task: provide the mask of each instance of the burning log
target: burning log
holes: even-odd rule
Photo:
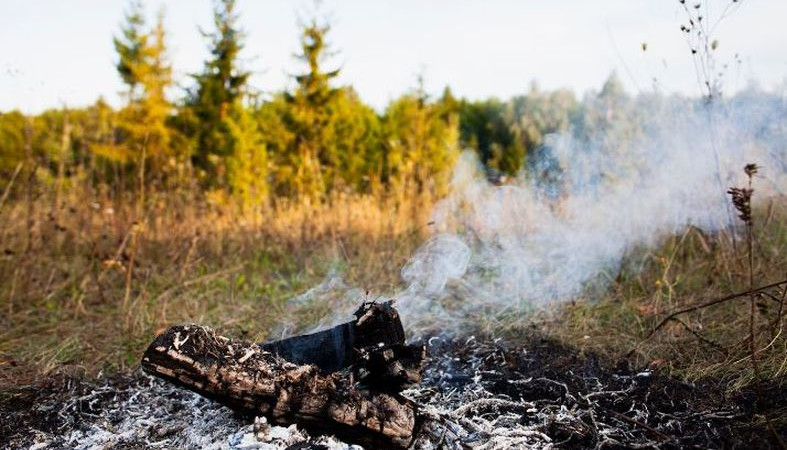
[[[397,313],[389,303],[372,303],[363,305],[356,314],[356,320],[327,331],[266,344],[258,344],[219,336],[211,329],[195,325],[172,327],[156,338],[146,351],[142,361],[143,370],[217,401],[239,412],[266,416],[272,423],[285,424],[298,423],[307,429],[335,435],[346,441],[372,446],[407,447],[416,435],[418,409],[415,404],[397,394],[402,387],[420,380],[424,348],[404,345],[404,333]]]

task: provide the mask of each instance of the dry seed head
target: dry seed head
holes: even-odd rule
[[[752,224],[751,205],[751,198],[754,190],[750,188],[739,188],[733,187],[726,192],[731,195],[732,201],[734,206],[739,212],[739,218],[748,225]]]
[[[749,179],[749,188],[740,188],[732,187],[726,192],[731,195],[731,196],[734,207],[739,211],[739,218],[748,225],[752,225],[751,203],[751,199],[754,191],[751,187],[751,179],[758,171],[758,166],[752,162],[744,166],[744,171]]]
[[[758,167],[756,164],[750,163],[751,164],[747,164],[744,168],[744,172],[748,175],[747,176],[751,178],[752,176],[758,172]]]

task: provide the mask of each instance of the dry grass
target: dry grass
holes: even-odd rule
[[[148,196],[148,207],[140,215],[132,202],[79,192],[54,207],[49,196],[5,205],[2,211],[0,238],[0,372],[8,381],[65,367],[92,373],[105,369],[124,369],[138,365],[139,356],[157,331],[175,322],[197,322],[217,326],[231,333],[264,339],[288,308],[285,300],[320,281],[330,270],[339,269],[347,282],[379,291],[389,291],[398,281],[398,270],[428,230],[424,225],[431,206],[427,200],[405,202],[361,196],[336,196],[327,205],[280,204],[263,211],[243,212],[231,206],[216,206],[205,200],[183,195]],[[302,316],[303,324],[313,319]],[[299,311],[301,315],[319,312]]]
[[[639,366],[648,365],[664,369],[690,380],[715,379],[732,392],[748,385],[754,380],[749,343],[750,297],[745,296],[678,316],[647,340],[642,341],[666,313],[749,289],[749,265],[747,252],[739,239],[736,246],[728,234],[708,235],[693,227],[680,236],[673,236],[657,250],[630,256],[628,266],[615,276],[616,284],[600,298],[584,298],[562,306],[557,314],[539,321],[551,334],[582,349],[621,357],[634,348],[632,361]],[[781,199],[769,203],[755,212],[754,243],[754,285],[759,286],[787,279],[787,204]],[[783,308],[785,284],[757,298],[755,339],[760,370],[765,381],[782,385],[787,379],[787,341]]]
[[[312,205],[283,202],[265,210],[245,211],[186,194],[148,195],[146,209],[137,208],[133,200],[74,190],[55,207],[50,194],[4,203],[0,213],[0,382],[14,383],[63,368],[91,373],[136,367],[139,356],[155,334],[173,323],[196,322],[221,328],[226,333],[262,340],[275,332],[282,319],[304,326],[331,311],[330,302],[296,309],[286,300],[320,282],[331,270],[339,270],[347,282],[382,294],[399,288],[399,270],[428,232],[427,220],[433,201],[413,196],[391,199],[368,196],[337,195],[326,204]],[[523,328],[533,326],[581,349],[619,357],[638,344],[666,311],[747,289],[747,252],[734,247],[729,235],[709,236],[694,228],[681,235],[671,238],[658,249],[633,252],[620,273],[607,275],[616,281],[609,290],[565,304],[547,318],[489,317],[487,329],[499,335],[520,335]],[[683,323],[673,322],[636,349],[634,362],[663,368],[689,379],[712,378],[723,381],[732,391],[750,383],[753,376],[747,353],[749,309],[744,298],[681,316]],[[783,199],[755,210],[755,285],[787,278],[787,206]],[[757,313],[760,369],[765,380],[782,383],[787,372],[787,343],[783,319],[777,322],[778,301],[762,298]]]

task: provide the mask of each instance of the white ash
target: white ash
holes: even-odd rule
[[[596,448],[611,446],[634,448],[673,446],[717,446],[725,440],[723,427],[740,414],[733,405],[715,409],[698,409],[679,394],[672,394],[679,407],[658,410],[647,387],[656,377],[650,372],[587,371],[579,362],[561,367],[561,372],[545,372],[544,358],[525,348],[507,349],[498,341],[433,338],[429,340],[430,353],[421,385],[402,393],[423,407],[423,426],[412,447],[419,450],[458,449],[502,450],[511,448],[542,449],[569,447]],[[16,449],[115,449],[179,448],[185,449],[361,449],[329,436],[314,436],[294,425],[288,427],[274,426],[262,418],[250,419],[237,416],[229,409],[185,389],[139,372],[129,376],[117,376],[96,384],[78,383],[39,399],[35,404],[40,416],[55,415],[56,426],[47,428],[46,432],[29,425],[10,438],[8,447]],[[553,349],[545,355],[550,359],[567,355]],[[662,387],[654,396],[666,395]]]
[[[634,399],[634,391],[653,376],[650,371],[630,374],[609,372],[606,382],[589,374],[567,372],[562,379],[582,380],[585,389],[570,388],[566,383],[543,377],[515,377],[521,367],[510,367],[508,361],[512,350],[505,350],[498,340],[488,341],[433,338],[429,340],[430,352],[434,356],[428,361],[422,385],[404,393],[425,407],[431,417],[414,448],[427,449],[434,448],[500,450],[513,448],[543,449],[573,447],[578,444],[570,440],[580,437],[588,438],[580,447],[600,448],[624,446],[628,448],[655,448],[672,445],[682,446],[677,436],[683,435],[682,425],[687,418],[715,418],[722,424],[734,418],[738,413],[733,406],[711,411],[689,409],[671,414],[664,411],[651,410],[647,402]],[[535,395],[532,401],[522,401],[520,388],[531,388],[535,386],[547,386],[554,388],[555,396]],[[616,402],[629,403],[630,407],[624,414],[613,411],[604,406]],[[706,421],[706,428],[712,436],[717,425]],[[655,417],[671,417],[651,427]],[[511,387],[511,395],[502,392],[501,386]],[[461,356],[450,350],[452,346],[461,348]],[[527,360],[528,349],[518,349]]]
[[[136,448],[227,449],[244,449],[281,450],[297,444],[307,444],[333,450],[351,450],[359,447],[346,444],[327,436],[314,439],[295,425],[284,427],[271,425],[263,418],[256,418],[252,424],[236,415],[229,409],[199,395],[139,372],[130,383],[123,383],[119,386],[116,380],[109,380],[86,394],[72,399],[56,412],[63,421],[60,433],[46,433],[35,431],[27,436],[32,442],[21,436],[15,448],[38,449],[61,448],[86,449]]]

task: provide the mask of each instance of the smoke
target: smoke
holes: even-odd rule
[[[654,246],[692,226],[710,233],[735,226],[736,218],[725,192],[728,187],[746,183],[742,167],[751,162],[761,167],[755,183],[755,201],[762,202],[775,196],[784,198],[787,182],[787,106],[781,97],[750,90],[726,101],[707,105],[701,100],[653,95],[629,99],[588,98],[571,131],[546,137],[545,144],[530,156],[521,174],[499,186],[491,183],[472,150],[462,154],[453,172],[451,194],[436,205],[432,215],[434,232],[400,271],[404,287],[400,292],[380,298],[395,298],[407,330],[412,333],[437,330],[450,333],[486,321],[493,321],[525,314],[604,289],[615,277],[628,254]],[[347,320],[361,301],[371,299],[333,273],[324,282],[295,301],[331,299],[336,315],[317,328]]]
[[[436,232],[412,257],[401,272],[407,287],[395,297],[408,329],[457,329],[475,322],[524,313],[573,298],[593,288],[602,288],[614,278],[629,251],[649,247],[692,226],[711,233],[734,225],[735,217],[725,193],[727,187],[744,183],[743,166],[751,161],[761,167],[761,176],[755,182],[755,200],[784,195],[787,133],[787,109],[780,98],[750,91],[722,104],[707,105],[699,101],[677,98],[648,97],[597,105],[596,111],[584,112],[584,129],[548,137],[544,146],[531,158],[529,168],[510,183],[497,187],[489,182],[473,151],[463,154],[453,175],[451,195],[438,204],[433,214]]]

